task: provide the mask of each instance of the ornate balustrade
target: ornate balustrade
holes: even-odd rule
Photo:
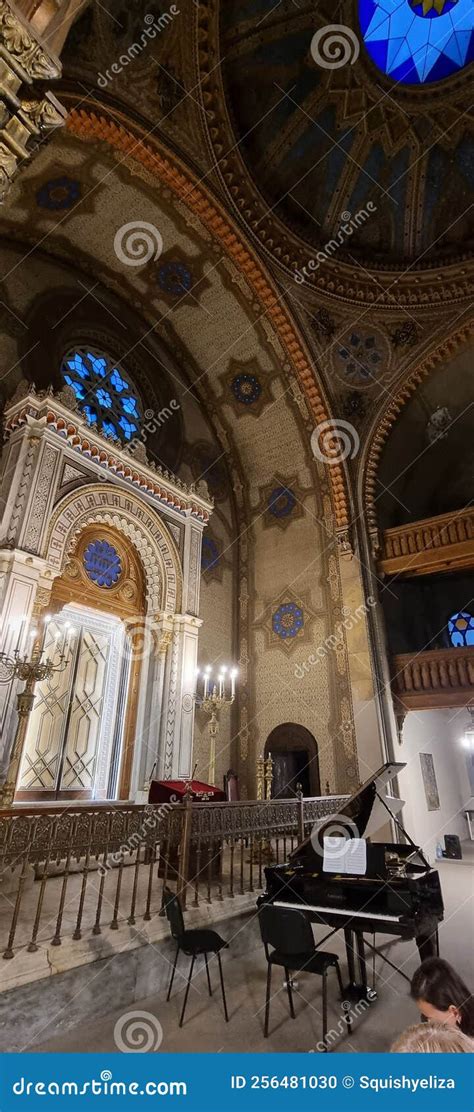
[[[150,920],[161,913],[163,885],[176,886],[184,906],[197,907],[203,899],[207,904],[263,888],[263,866],[270,860],[282,862],[318,819],[338,812],[345,797],[328,796],[319,798],[223,803],[191,803],[150,806],[120,804],[78,805],[67,808],[21,808],[0,814],[0,871],[6,898],[0,902],[0,926],[5,933],[4,958],[12,958],[23,949],[33,953],[42,946],[59,945],[65,938],[74,940]]]
[[[389,575],[423,575],[443,571],[474,567],[474,510],[471,508],[398,527],[386,530],[383,535],[382,556],[378,564],[379,572]]]
[[[474,699],[474,648],[453,648],[444,650],[432,650],[414,654],[396,655],[393,660],[394,676],[392,683],[392,689],[397,702],[407,710],[457,707],[466,705]]]

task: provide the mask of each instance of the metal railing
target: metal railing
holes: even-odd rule
[[[4,934],[3,958],[13,958],[22,948],[33,953],[43,945],[59,946],[64,939],[80,940],[87,932],[94,935],[151,920],[161,913],[163,886],[171,886],[177,890],[184,908],[262,890],[264,864],[282,862],[320,818],[336,813],[345,797],[324,797],[230,803],[185,803],[150,806],[127,804],[94,804],[18,809],[0,814],[0,894],[0,928]]]

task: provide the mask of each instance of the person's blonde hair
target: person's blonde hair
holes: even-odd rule
[[[397,1038],[391,1048],[391,1053],[436,1053],[463,1052],[474,1053],[474,1041],[456,1027],[428,1022],[411,1026]]]

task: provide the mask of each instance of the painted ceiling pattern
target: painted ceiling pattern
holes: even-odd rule
[[[353,53],[344,63],[328,62],[323,43],[314,42],[324,25],[334,24],[334,9],[329,0],[313,3],[292,4],[289,0],[228,0],[220,5],[220,50],[225,95],[237,150],[224,160],[226,169],[243,162],[270,213],[298,238],[318,246],[342,235],[338,257],[380,265],[423,256],[423,262],[453,258],[472,243],[472,229],[467,216],[473,147],[468,130],[468,102],[454,73],[468,62],[472,45],[473,5],[467,0],[441,2],[412,4],[410,0],[359,0],[360,25],[352,3],[344,0],[338,10],[338,21]],[[345,241],[341,226],[366,208],[371,200],[376,209]],[[443,187],[449,176],[450,191]],[[439,48],[434,61],[435,41]]]

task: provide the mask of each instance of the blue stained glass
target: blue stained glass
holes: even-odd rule
[[[65,382],[73,389],[88,422],[95,425],[108,436],[127,441],[132,440],[139,432],[142,413],[139,399],[132,391],[131,385],[108,356],[86,349],[81,349],[67,355],[64,360],[62,374]]]
[[[118,370],[115,368],[111,376],[110,380],[112,385],[119,393],[128,388],[128,385],[125,381],[121,376]]]
[[[118,431],[116,427],[111,421],[103,420],[102,424],[102,428],[105,434],[114,438],[118,439]]]
[[[87,420],[92,424],[98,422],[98,416],[96,412],[92,407],[88,405],[83,405],[83,411],[86,416]]]
[[[121,416],[119,419],[119,423],[120,427],[123,431],[127,440],[131,440],[133,436],[138,430],[137,425],[129,421],[127,417]]]
[[[65,374],[64,377],[67,384],[71,386],[79,400],[83,400],[86,395],[86,391],[84,386],[80,383],[74,381],[70,375]]]
[[[139,415],[137,411],[137,402],[135,398],[129,397],[123,399],[122,404],[124,411],[129,414],[138,418]]]
[[[90,579],[100,587],[110,588],[116,584],[122,572],[122,567],[120,557],[116,549],[107,540],[95,540],[88,544],[84,554],[83,561],[86,572]]]
[[[107,408],[112,408],[112,399],[110,394],[104,389],[100,387],[96,393],[97,398],[101,405]]]
[[[452,615],[448,622],[448,632],[450,641],[453,647],[463,647],[474,646],[474,616],[468,612],[461,611]]]
[[[396,81],[409,84],[429,83],[442,80],[468,65],[474,57],[474,0],[359,0],[359,14],[362,34],[367,51],[379,69]]]

